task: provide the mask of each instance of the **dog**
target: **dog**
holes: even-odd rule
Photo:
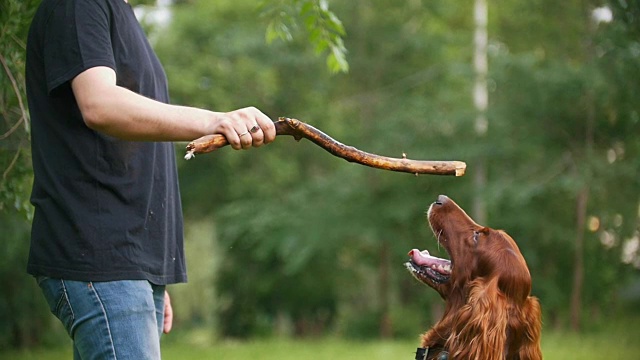
[[[416,359],[527,360],[542,360],[540,345],[542,321],[539,300],[531,295],[531,276],[524,258],[515,242],[506,232],[479,225],[471,218],[455,202],[443,194],[429,207],[427,215],[430,226],[438,242],[449,254],[450,260],[431,256],[428,251],[411,250],[405,266],[414,278],[436,290],[446,303],[443,317],[429,330],[421,336],[421,344]]]

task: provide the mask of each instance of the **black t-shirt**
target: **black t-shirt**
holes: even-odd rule
[[[146,280],[160,285],[187,281],[184,257],[182,216],[174,148],[170,142],[143,142],[125,141],[94,131],[85,125],[70,86],[71,80],[83,71],[96,66],[108,66],[116,71],[118,85],[155,100],[168,103],[166,77],[130,6],[122,0],[43,0],[32,22],[27,45],[26,84],[32,127],[32,155],[34,179],[31,201],[35,208],[27,272],[31,274],[80,281]]]

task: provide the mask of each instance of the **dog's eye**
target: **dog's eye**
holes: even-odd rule
[[[478,240],[478,237],[480,233],[478,231],[474,231],[473,233],[473,237],[472,237],[475,243],[477,244]]]

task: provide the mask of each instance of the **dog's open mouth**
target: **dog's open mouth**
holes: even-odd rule
[[[431,256],[427,250],[420,251],[416,249],[412,249],[408,254],[411,259],[405,263],[405,266],[416,279],[424,283],[428,284],[431,282],[439,284],[447,282],[450,278],[452,269],[452,264],[450,260]]]

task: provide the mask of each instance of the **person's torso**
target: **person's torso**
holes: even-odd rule
[[[116,71],[118,85],[161,102],[168,102],[167,81],[162,67],[129,6],[121,0],[77,1],[44,0],[34,19],[29,36],[27,51],[27,90],[32,122],[32,153],[34,172],[32,202],[35,207],[29,268],[30,273],[49,272],[41,275],[62,275],[79,280],[105,280],[136,277],[159,283],[184,281],[184,265],[182,245],[182,218],[174,150],[171,143],[125,141],[91,130],[85,125],[70,86],[71,80],[82,71],[95,66],[108,66]]]

